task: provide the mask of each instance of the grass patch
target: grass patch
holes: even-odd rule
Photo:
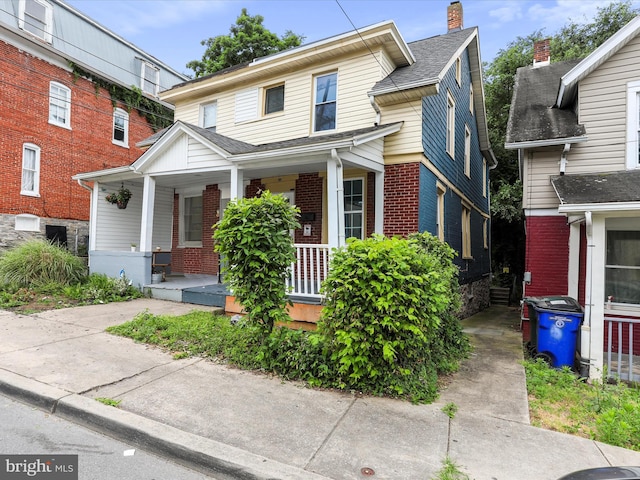
[[[122,400],[117,400],[105,397],[97,397],[99,398],[95,398],[95,400],[105,405],[114,407],[118,408]]]
[[[592,439],[613,445],[640,451],[640,390],[634,385],[630,385],[620,382],[599,382],[588,384],[580,379],[567,367],[560,370],[551,368],[543,361],[525,361],[524,366],[526,371],[531,421],[535,426]]]
[[[448,457],[443,461],[443,467],[437,472],[435,477],[431,480],[469,480],[469,476],[460,470],[459,466]]]

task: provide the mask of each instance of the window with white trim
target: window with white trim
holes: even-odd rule
[[[455,102],[453,98],[449,92],[447,92],[447,107],[446,130],[446,150],[449,155],[453,158],[455,158],[454,153],[455,155]]]
[[[474,84],[470,83],[470,87],[469,96],[470,99],[469,104],[469,109],[471,114],[473,115],[474,113],[474,98],[473,85]]]
[[[456,60],[455,67],[455,73],[456,81],[459,86],[461,85],[461,60],[459,56]]]
[[[462,208],[462,258],[467,259],[471,258],[471,211],[469,207],[463,205]]]
[[[202,105],[201,104],[200,113],[200,124],[203,128],[207,128],[212,130],[215,132],[217,124],[217,102],[214,102]]]
[[[119,108],[115,108],[113,115],[113,130],[112,143],[116,144],[121,146],[128,147],[128,136],[129,114],[124,110]]]
[[[49,103],[49,123],[66,128],[71,128],[70,120],[71,90],[66,86],[56,82],[50,82]]]
[[[602,301],[607,301],[610,296],[613,303],[634,304],[640,304],[640,254],[640,231],[629,231],[607,230],[607,239],[605,273],[605,297]]]
[[[198,194],[185,194],[181,196],[181,230],[180,234],[181,245],[188,246],[198,247],[202,246],[203,207],[203,199],[202,192]]]
[[[152,64],[144,61],[141,64],[141,87],[142,91],[157,97],[159,90],[159,76],[160,72],[159,68]]]
[[[483,181],[482,189],[482,193],[484,198],[488,197],[487,196],[487,189],[488,185],[487,176],[487,163],[486,159],[483,158],[482,171],[482,183]]]
[[[627,138],[626,161],[627,169],[635,169],[640,167],[640,81],[635,81],[627,83]]]
[[[266,115],[283,111],[284,109],[284,99],[285,87],[284,83],[279,85],[264,89],[264,101],[263,114]]]
[[[350,238],[354,237],[362,240],[364,236],[364,182],[362,178],[356,179],[348,179],[343,181],[344,194],[345,238]]]
[[[464,173],[469,179],[471,175],[470,167],[471,165],[471,133],[469,127],[465,124],[465,139],[464,162]]]
[[[21,195],[34,196],[39,196],[40,157],[41,149],[36,145],[28,143],[23,144],[22,165]]]
[[[337,73],[329,73],[331,74],[321,75],[314,78],[314,109],[313,132],[332,130],[336,129],[337,105]]]
[[[437,225],[437,236],[441,241],[445,241],[445,230],[444,226],[445,220],[445,200],[446,188],[438,182],[436,186],[437,192],[436,219]]]
[[[489,227],[489,220],[486,218],[484,218],[483,223],[483,245],[484,249],[488,249],[489,247],[488,237],[489,237],[488,231]]]
[[[48,43],[52,42],[53,19],[52,10],[52,6],[47,2],[43,0],[20,0],[19,5],[19,17],[18,21],[20,29],[24,30]]]

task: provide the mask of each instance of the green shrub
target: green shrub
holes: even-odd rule
[[[5,252],[0,258],[0,283],[11,284],[21,287],[38,287],[48,284],[69,285],[81,282],[86,276],[86,268],[83,261],[66,250],[43,240],[31,240]]]
[[[112,278],[106,275],[94,273],[89,276],[84,283],[69,286],[64,289],[64,294],[70,298],[83,302],[92,303],[106,303],[127,300],[144,296],[138,289],[130,285],[129,281],[126,277]]]
[[[249,199],[245,198],[230,202],[225,210],[222,220],[216,225],[213,237],[216,243],[215,248],[224,258],[223,270],[230,288],[246,312],[250,323],[259,326],[266,335],[271,331],[276,322],[290,320],[285,308],[289,302],[286,289],[286,281],[292,264],[296,259],[290,230],[301,227],[296,219],[299,210],[289,204],[283,196],[270,194],[267,190],[259,197]]]
[[[420,402],[433,400],[437,394],[437,372],[454,370],[459,359],[468,352],[468,343],[461,330],[454,313],[459,303],[456,274],[457,270],[452,260],[454,254],[448,246],[436,243],[429,234],[421,234],[410,239],[390,238],[374,236],[365,240],[351,240],[346,247],[334,251],[328,276],[323,285],[326,302],[319,327],[319,333],[323,338],[340,375],[340,387],[354,388],[377,394],[403,395]]]

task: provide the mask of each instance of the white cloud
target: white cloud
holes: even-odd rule
[[[522,7],[523,3],[521,2],[510,1],[502,3],[500,7],[489,10],[489,16],[496,19],[500,23],[507,23],[515,20],[519,20],[523,17]]]

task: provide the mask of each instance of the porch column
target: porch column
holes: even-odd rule
[[[244,185],[243,170],[239,170],[237,166],[233,166],[231,170],[231,181],[230,196],[231,200],[245,197],[244,196]]]
[[[100,185],[98,181],[96,181],[93,186],[93,190],[91,196],[90,208],[89,235],[89,240],[88,251],[91,252],[96,250],[97,238],[97,225],[100,220],[98,217],[98,204],[100,197]]]
[[[374,232],[383,235],[384,233],[384,171],[380,172],[375,172],[375,217]]]
[[[579,274],[580,252],[580,238],[581,224],[580,219],[569,217],[570,224],[568,274],[567,295],[578,300],[579,290]]]
[[[145,174],[144,180],[140,234],[140,251],[147,252],[152,251],[153,218],[154,214],[155,195],[156,183],[155,178]]]
[[[327,228],[328,238],[328,243],[330,247],[338,247],[345,244],[344,233],[344,209],[343,180],[342,165],[337,153],[333,149],[331,158],[327,160],[327,218],[328,224]]]
[[[604,321],[605,287],[604,280],[605,276],[606,242],[605,219],[594,215],[592,222],[592,240],[587,242],[588,247],[587,256],[587,264],[591,264],[589,275],[586,280],[587,287],[590,291],[590,358],[591,364],[589,373],[590,379],[601,379],[604,360]]]

